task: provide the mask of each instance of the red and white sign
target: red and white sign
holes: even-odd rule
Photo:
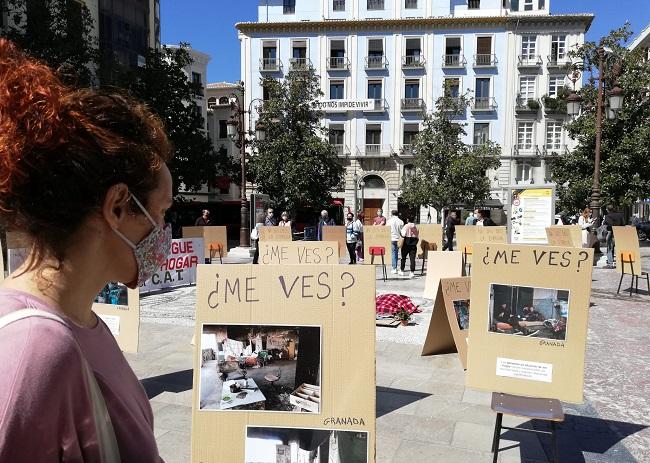
[[[140,287],[140,293],[146,293],[162,289],[192,284],[196,284],[196,273],[197,265],[204,262],[204,244],[203,239],[199,238],[174,239],[172,242],[170,252],[166,260],[154,275]]]

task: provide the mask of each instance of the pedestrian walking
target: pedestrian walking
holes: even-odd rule
[[[391,210],[391,217],[388,221],[386,225],[390,227],[391,233],[391,246],[392,268],[391,272],[396,275],[398,271],[397,267],[398,263],[398,259],[399,249],[398,244],[401,237],[401,231],[404,226],[404,222],[400,219],[397,210]]]
[[[387,218],[383,216],[383,211],[382,209],[378,209],[376,213],[376,216],[373,221],[373,225],[378,225],[385,226],[387,222]]]
[[[252,264],[258,264],[259,256],[260,233],[260,229],[265,225],[265,216],[261,213],[256,216],[256,222],[255,226],[251,232],[251,240],[255,246],[255,250]]]
[[[354,215],[350,212],[347,213],[345,226],[346,228],[346,244],[350,259],[349,264],[356,264],[356,248],[359,236],[361,232],[362,228],[362,224],[358,220],[354,221]]]
[[[153,412],[147,396],[105,322],[93,312],[93,303],[102,289],[112,282],[121,282],[116,290],[137,289],[164,263],[171,247],[171,228],[165,222],[165,212],[173,205],[172,177],[166,163],[172,159],[172,148],[161,120],[143,104],[120,92],[67,87],[42,61],[31,58],[6,39],[0,39],[0,177],[0,219],[4,225],[27,236],[31,244],[29,257],[22,266],[3,281],[0,295],[0,462],[161,462],[153,428]]]
[[[594,221],[592,216],[592,212],[590,208],[586,207],[579,216],[578,220],[578,224],[581,228],[581,237],[582,247],[589,247],[589,241],[591,231]]]
[[[415,261],[417,249],[417,245],[419,240],[419,232],[411,217],[407,217],[406,222],[400,233],[404,239],[402,246],[402,252],[401,269],[399,273],[400,276],[404,276],[407,255],[410,258],[410,269],[409,278],[413,278],[415,270]]]
[[[268,208],[266,217],[264,221],[264,226],[276,226],[278,225],[278,221],[277,219],[274,215],[274,209],[272,208]]]
[[[443,248],[443,252],[445,250],[453,251],[453,240],[455,233],[455,228],[456,224],[457,216],[456,212],[451,212],[446,220],[445,229],[446,242]]]
[[[363,262],[364,258],[364,246],[363,242],[364,238],[363,231],[365,214],[361,209],[357,214],[357,220],[361,225],[361,231],[359,235],[356,247],[357,262]]]
[[[195,226],[207,226],[211,225],[210,212],[209,210],[205,209],[202,210],[202,215],[198,218],[197,218],[195,222]]]
[[[614,268],[615,256],[615,243],[612,226],[624,226],[625,222],[623,214],[619,212],[614,205],[610,204],[606,208],[607,212],[603,221],[607,228],[606,242],[607,246],[607,268]]]
[[[318,241],[322,241],[322,228],[326,226],[333,226],[335,225],[335,221],[331,218],[330,218],[327,210],[323,210],[322,209],[320,218],[318,223],[317,234],[317,239]]]

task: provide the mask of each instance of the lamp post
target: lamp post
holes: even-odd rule
[[[618,111],[622,108],[623,102],[623,90],[615,83],[621,68],[615,65],[610,71],[605,71],[606,52],[605,47],[601,44],[596,51],[598,59],[598,88],[596,106],[596,112],[594,170],[590,206],[593,214],[594,224],[592,231],[593,235],[597,236],[597,229],[600,224],[601,203],[600,176],[601,152],[601,146],[603,118],[603,113],[606,108],[606,117],[609,119],[615,119]],[[567,114],[572,117],[578,116],[581,107],[582,98],[573,91],[567,98]],[[612,87],[609,91],[607,101],[605,101],[605,84],[607,80]]]
[[[241,173],[240,204],[241,202],[240,219],[240,247],[250,247],[250,234],[248,225],[249,215],[249,211],[246,193],[246,149],[252,142],[255,138],[260,141],[265,140],[265,128],[262,122],[256,123],[255,132],[251,131],[253,106],[257,102],[263,101],[258,98],[253,100],[249,103],[248,110],[242,107],[242,103],[240,103],[239,96],[234,93],[230,95],[230,105],[233,112],[231,118],[227,123],[227,132],[228,136],[240,150]],[[243,103],[245,94],[244,83],[240,81],[239,89]],[[245,126],[245,116],[247,113],[249,118],[248,131]]]

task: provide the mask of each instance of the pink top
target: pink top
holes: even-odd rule
[[[84,376],[80,347],[93,370],[107,406],[115,432],[122,462],[161,462],[153,432],[153,413],[144,389],[131,369],[106,325],[101,321],[93,328],[80,327],[35,296],[20,291],[0,288],[0,317],[23,308],[36,308],[58,314],[68,323],[69,329],[57,322],[41,318],[30,318],[14,322],[0,330],[0,461],[13,463],[92,462],[100,461],[89,389]]]

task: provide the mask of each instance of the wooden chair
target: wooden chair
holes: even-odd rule
[[[513,431],[550,435],[552,441],[553,463],[559,463],[559,459],[556,434],[557,428],[557,423],[564,422],[564,415],[561,402],[555,399],[531,398],[501,393],[492,393],[491,409],[497,413],[492,446],[493,458],[493,463],[497,463],[502,429]],[[506,427],[502,425],[503,414],[550,422],[551,431],[539,431],[534,429]]]
[[[471,265],[472,267],[471,261],[468,260],[468,257],[471,258],[473,254],[473,249],[472,245],[465,245],[463,249],[463,256],[462,261],[463,265],[463,269],[466,273],[466,277],[467,276],[471,275]]]
[[[223,253],[223,249],[224,249],[222,244],[217,242],[214,242],[209,244],[210,258],[210,262],[214,257],[216,252],[218,252],[219,258],[221,264],[223,263],[222,259]]]
[[[424,240],[419,244],[421,245],[422,253],[422,258],[421,275],[424,275],[424,270],[425,266],[428,256],[428,251],[437,251],[437,245],[436,243],[432,243],[425,240]]]
[[[625,269],[625,264],[629,264],[630,268],[631,281],[630,292],[630,297],[634,287],[638,294],[639,278],[645,277],[647,284],[648,291],[650,294],[650,277],[648,272],[641,270],[641,275],[636,275],[634,269],[634,255],[632,252],[623,250],[619,254],[619,263],[621,266],[621,275],[617,291],[617,294],[619,294],[624,275],[626,274]]]
[[[369,246],[369,252],[371,256],[371,265],[374,265],[375,256],[381,256],[381,262],[383,274],[383,281],[386,281],[387,277],[387,274],[385,262],[385,258],[384,258],[386,251],[385,247],[377,246]]]

